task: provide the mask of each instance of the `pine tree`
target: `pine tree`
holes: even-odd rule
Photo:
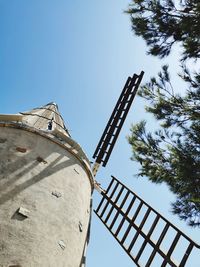
[[[190,58],[200,58],[200,0],[180,0],[178,3],[172,0],[132,0],[132,4],[130,4],[129,8],[126,12],[130,14],[132,23],[132,29],[136,35],[143,37],[149,48],[148,53],[154,55],[162,57],[168,56],[174,43],[181,43],[183,50],[183,59]]]
[[[152,133],[146,131],[146,122],[144,121],[132,126],[130,135],[128,141],[132,147],[133,155],[132,159],[138,161],[141,165],[139,176],[147,176],[152,182],[159,183],[165,182],[169,187],[172,192],[176,194],[177,198],[176,202],[171,205],[174,213],[179,215],[180,218],[187,221],[192,226],[200,226],[200,75],[196,74],[193,78],[186,68],[182,76],[182,78],[189,84],[189,88],[184,97],[174,93],[174,89],[171,84],[167,66],[164,66],[162,72],[159,73],[159,79],[152,78],[149,83],[141,87],[139,94],[149,102],[150,106],[145,107],[147,111],[153,114],[156,119],[162,123],[160,129]]]
[[[178,41],[183,47],[182,59],[182,74],[179,74],[180,78],[187,84],[187,89],[184,95],[175,93],[176,91],[171,82],[168,70],[168,66],[163,66],[162,71],[158,74],[158,78],[153,78],[147,83],[140,88],[139,95],[147,101],[148,105],[145,110],[152,114],[160,124],[157,131],[153,132],[148,132],[145,120],[132,126],[130,135],[127,139],[132,147],[133,154],[132,159],[140,163],[141,167],[138,175],[146,177],[154,183],[166,183],[172,192],[177,196],[176,201],[172,205],[172,211],[191,226],[200,226],[200,73],[192,73],[186,66],[186,59],[191,58],[198,62],[200,55],[200,2],[196,0],[185,0],[179,2],[178,8],[172,0],[133,0],[127,13],[131,15],[132,27],[135,34],[143,37],[147,44],[149,54],[157,56],[161,58],[167,56],[170,52],[173,45]]]

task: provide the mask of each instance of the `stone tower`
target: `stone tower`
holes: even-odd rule
[[[50,103],[42,107],[14,115],[0,115],[0,219],[0,266],[5,267],[77,267],[84,266],[85,257],[84,254],[89,238],[89,234],[91,210],[91,196],[93,189],[93,178],[89,162],[85,154],[79,145],[71,137],[67,129],[55,103]]]

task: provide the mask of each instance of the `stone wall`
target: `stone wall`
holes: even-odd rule
[[[22,129],[13,127],[0,127],[0,266],[11,267],[79,267],[80,265],[87,236],[88,228],[90,217],[90,208],[92,185],[88,172],[77,156],[55,142],[36,133]]]

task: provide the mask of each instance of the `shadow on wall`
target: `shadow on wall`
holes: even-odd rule
[[[49,155],[47,152],[45,156],[45,151],[42,151],[42,157],[40,157],[34,149],[27,152],[29,153],[23,151],[24,155],[19,157],[15,160],[10,162],[5,159],[9,152],[0,151],[4,156],[4,160],[0,164],[0,205],[4,204],[5,202],[14,197],[21,192],[27,188],[33,185],[43,179],[59,171],[64,168],[66,168],[73,165],[74,163],[73,159],[68,159],[64,161],[60,162],[65,155],[60,153],[63,150],[59,150],[59,155],[53,161],[49,163],[45,160]],[[23,177],[30,172],[40,164],[46,165],[46,167],[42,169],[42,171],[29,179],[28,180],[17,185],[13,189],[13,185],[19,181]],[[16,150],[20,153],[17,147]],[[22,169],[22,170],[18,172],[16,171]]]

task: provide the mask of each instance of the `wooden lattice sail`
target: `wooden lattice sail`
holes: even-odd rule
[[[167,266],[178,267],[184,267],[188,259],[194,249],[199,249],[200,246],[193,241],[143,200],[113,176],[111,182],[105,192],[96,181],[96,187],[101,194],[102,198],[99,205],[95,211],[96,214],[137,266],[142,267],[148,267],[152,266],[161,267]],[[93,156],[96,160],[93,167],[93,173],[95,177],[100,165],[106,166],[116,141],[137,91],[143,76],[144,72],[139,75],[134,74],[132,78],[128,78],[110,118],[99,142]],[[155,232],[158,237],[155,239]]]
[[[162,267],[166,266],[179,267],[184,267],[188,259],[193,250],[200,249],[200,246],[192,240],[164,217],[143,200],[117,179],[113,177],[106,191],[101,191],[102,198],[99,205],[95,211],[96,214],[114,237],[131,258],[138,267],[149,267],[158,260],[157,257],[160,257],[160,266],[157,262],[157,266]],[[179,260],[175,259],[177,255]]]
[[[124,87],[108,122],[102,135],[94,153],[93,158],[96,159],[93,170],[94,175],[96,175],[96,173],[100,164],[101,164],[105,167],[108,161],[114,146],[118,137],[127,115],[136,94],[139,86],[141,82],[144,72],[142,71],[139,75],[135,74],[134,73],[133,77],[128,77]]]

